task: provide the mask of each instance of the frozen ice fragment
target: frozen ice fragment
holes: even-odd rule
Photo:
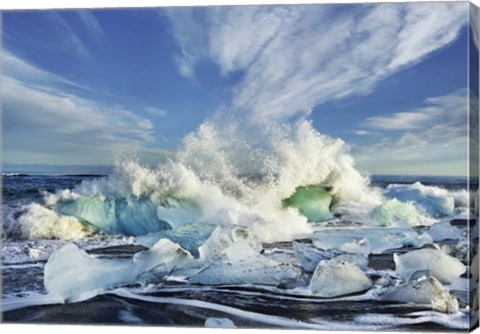
[[[317,267],[311,279],[310,288],[312,294],[322,297],[335,297],[364,291],[369,289],[372,285],[371,281],[359,267],[353,264],[342,261],[331,260],[321,262]]]

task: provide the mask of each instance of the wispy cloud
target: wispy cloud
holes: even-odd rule
[[[179,62],[182,75],[193,78],[193,70],[200,59],[207,57],[216,62],[224,75],[237,72],[242,72],[240,82],[233,89],[232,108],[246,110],[260,116],[281,118],[307,112],[320,103],[356,94],[368,94],[378,82],[404,68],[417,63],[430,54],[455,40],[461,27],[468,23],[468,3],[424,3],[406,4],[387,4],[361,5],[348,12],[338,12],[332,5],[294,6],[245,6],[209,8],[205,10],[183,8],[170,11],[175,37],[184,53],[178,55],[184,62]]]
[[[91,11],[85,10],[79,10],[75,12],[79,18],[81,23],[84,28],[95,41],[99,44],[107,35],[105,31],[99,22]]]
[[[62,16],[57,12],[48,12],[47,14],[51,22],[56,26],[58,31],[62,34],[64,47],[70,50],[75,51],[79,55],[86,58],[90,58],[90,51],[74,30],[70,26]]]
[[[168,116],[168,112],[166,110],[154,107],[148,107],[144,109],[147,113],[155,116],[164,117]]]
[[[366,130],[357,130],[352,132],[355,133],[353,134],[360,136],[366,136],[371,134],[371,132]]]
[[[90,90],[90,88],[45,70],[39,68],[13,54],[7,50],[2,50],[2,68],[3,74],[8,76],[13,77],[30,82],[31,84],[38,83],[53,85],[57,84]]]
[[[371,117],[365,120],[364,125],[369,128],[388,131],[417,130],[432,130],[435,125],[444,124],[452,126],[465,124],[466,120],[467,104],[467,89],[461,89],[447,95],[436,97],[427,98],[424,102],[424,106],[410,111],[396,113]]]
[[[138,116],[135,112],[114,104],[101,102],[63,89],[68,85],[76,84],[59,76],[42,70],[25,61],[20,60],[12,54],[7,52],[8,62],[17,65],[15,69],[3,74],[1,95],[3,111],[4,158],[16,162],[28,161],[34,155],[38,157],[38,162],[51,163],[52,159],[67,161],[74,164],[89,164],[108,163],[105,159],[115,154],[114,152],[129,150],[138,152],[139,156],[146,156],[148,161],[153,161],[152,156],[154,152],[161,151],[156,159],[165,154],[163,149],[146,148],[156,140],[153,123],[147,118]],[[41,157],[36,153],[41,152]]]
[[[365,164],[366,168],[372,171],[378,170],[378,165],[397,171],[401,174],[402,169],[406,172],[420,168],[418,161],[422,161],[422,167],[425,174],[429,173],[427,167],[430,168],[430,173],[438,174],[445,174],[452,170],[466,172],[467,160],[468,128],[468,108],[467,89],[461,89],[442,96],[428,98],[423,102],[424,106],[413,110],[368,118],[364,123],[365,127],[374,129],[383,136],[381,140],[372,144],[361,146],[355,146],[353,151],[357,157],[365,157],[359,159],[361,165]],[[435,169],[446,168],[436,173]],[[451,159],[455,161],[445,161]]]

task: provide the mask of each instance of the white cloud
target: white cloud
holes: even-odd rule
[[[370,128],[389,131],[414,130],[427,130],[432,131],[434,127],[443,124],[450,126],[461,125],[466,124],[467,102],[467,89],[461,89],[443,96],[427,98],[423,103],[425,106],[408,111],[371,117],[365,120],[364,125]]]
[[[381,168],[400,174],[411,174],[415,171],[433,175],[461,174],[466,172],[468,140],[468,106],[467,89],[461,89],[442,96],[425,99],[423,107],[408,111],[386,115],[371,117],[364,122],[365,126],[376,129],[379,133],[383,133],[384,137],[378,142],[365,146],[355,146],[353,151],[355,155],[362,157],[359,161],[359,166],[374,172],[382,172]]]
[[[58,31],[62,34],[63,44],[66,49],[75,51],[79,55],[86,58],[90,58],[90,51],[78,35],[69,25],[62,17],[58,12],[48,12],[47,14],[52,23],[56,26]]]
[[[454,41],[458,35],[460,28],[468,23],[468,3],[423,3],[367,4],[353,7],[348,11],[341,11],[333,5],[269,6],[242,6],[209,8],[204,10],[183,8],[169,10],[176,39],[183,51],[181,66],[181,74],[192,78],[195,64],[205,57],[215,60],[224,76],[240,70],[243,74],[239,83],[233,90],[232,108],[250,111],[257,116],[281,118],[311,111],[312,107],[323,102],[355,94],[368,94],[380,80],[418,62],[431,53]]]
[[[8,75],[15,78],[28,80],[32,83],[38,83],[61,84],[89,90],[89,88],[47,71],[41,69],[18,57],[7,50],[2,50],[2,70],[4,75]]]
[[[150,162],[154,162],[153,154],[158,153],[156,161],[167,154],[165,150],[147,147],[156,140],[153,123],[148,119],[137,115],[132,111],[119,106],[100,102],[65,90],[66,85],[76,84],[59,76],[42,70],[25,61],[21,61],[13,54],[6,52],[9,64],[16,64],[15,69],[2,75],[2,89],[1,93],[3,117],[3,127],[4,159],[15,162],[31,162],[33,156],[43,160],[38,163],[63,163],[67,161],[71,164],[108,164],[115,153],[127,150],[136,152]]]
[[[144,109],[146,112],[152,115],[162,117],[166,117],[168,114],[169,113],[165,110],[159,108],[153,107],[148,107]]]
[[[76,12],[84,28],[95,41],[99,43],[107,36],[104,30],[99,22],[91,11],[85,10],[78,10]]]
[[[360,136],[367,136],[371,134],[372,134],[372,132],[364,130],[357,130],[352,132],[355,133],[353,134]]]

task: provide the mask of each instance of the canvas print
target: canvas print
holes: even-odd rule
[[[1,255],[2,279],[1,315],[4,323],[72,324],[238,328],[274,328],[365,331],[392,330],[467,331],[478,326],[478,128],[479,10],[468,2],[397,3],[164,7],[127,9],[5,10],[1,13],[2,203]]]

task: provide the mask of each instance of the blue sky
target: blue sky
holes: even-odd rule
[[[299,117],[308,117],[319,132],[348,142],[359,169],[372,174],[408,174],[463,175],[467,173],[467,93],[468,3],[445,3],[355,5],[263,6],[145,9],[38,11],[3,11],[2,90],[3,130],[3,164],[12,168],[30,164],[108,166],[117,153],[135,152],[143,163],[153,165],[173,155],[183,137],[221,109],[253,119],[289,122]]]

